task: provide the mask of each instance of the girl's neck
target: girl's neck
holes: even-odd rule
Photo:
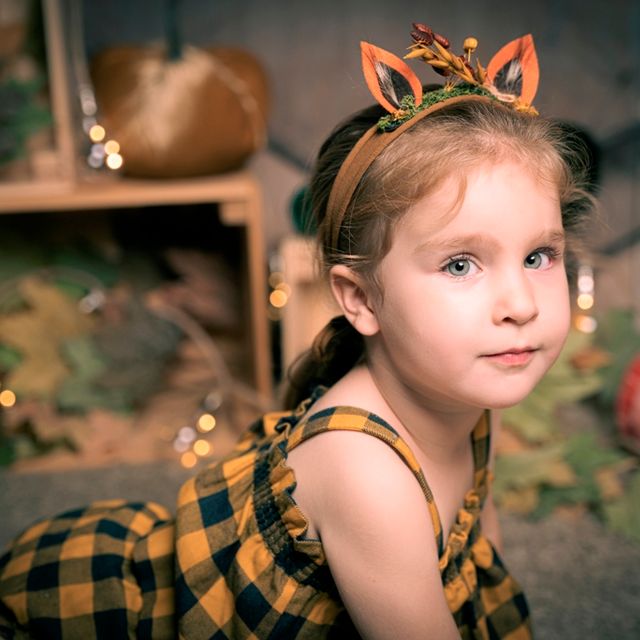
[[[468,451],[470,435],[484,410],[474,407],[463,406],[457,407],[427,398],[400,384],[382,368],[369,365],[356,368],[351,373],[359,385],[368,390],[367,399],[375,404],[375,408],[366,406],[395,427],[402,437],[418,448],[423,455],[437,464],[454,464]]]

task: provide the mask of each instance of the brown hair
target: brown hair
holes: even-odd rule
[[[543,118],[530,116],[493,102],[464,101],[441,109],[418,122],[386,147],[364,174],[347,208],[336,243],[332,241],[332,221],[327,213],[327,205],[334,180],[343,162],[357,141],[385,112],[377,105],[363,110],[336,128],[320,149],[310,185],[309,203],[317,231],[320,265],[324,276],[333,265],[346,264],[377,287],[376,267],[389,250],[395,226],[412,205],[438,188],[447,177],[454,176],[459,180],[461,198],[464,194],[465,176],[476,167],[489,161],[497,164],[506,160],[521,162],[536,173],[536,177],[557,189],[561,207],[563,226],[568,238],[567,265],[570,275],[573,270],[581,227],[593,209],[593,198],[584,187],[589,164],[586,150],[578,138],[571,138],[559,123]],[[293,407],[320,384],[331,386],[365,356],[364,339],[342,315],[331,321],[320,333],[309,350],[296,361],[289,372],[289,385],[284,400],[286,407]]]

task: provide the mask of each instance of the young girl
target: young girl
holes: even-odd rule
[[[557,125],[536,116],[530,104],[537,82],[537,66],[530,36],[508,44],[486,68],[470,63],[476,40],[467,38],[463,57],[452,54],[445,38],[417,24],[410,56],[421,58],[448,77],[445,87],[426,92],[402,59],[363,43],[363,62],[369,87],[383,107],[366,108],[335,130],[320,151],[310,191],[324,269],[343,315],[332,320],[294,371],[288,398],[293,411],[267,415],[249,431],[232,455],[201,472],[181,489],[175,521],[159,506],[103,503],[35,525],[18,539],[0,564],[0,615],[7,637],[24,632],[43,638],[172,638],[390,638],[529,638],[530,630],[526,600],[500,560],[500,534],[490,488],[492,447],[496,437],[495,411],[519,403],[534,387],[559,354],[569,328],[569,300],[565,261],[568,243],[587,213],[589,200],[574,176],[577,163]]]

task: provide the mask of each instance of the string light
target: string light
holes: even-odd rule
[[[597,320],[591,316],[580,314],[575,317],[574,323],[576,328],[580,331],[584,333],[594,333],[597,328]]]
[[[193,452],[198,456],[202,457],[208,455],[211,451],[211,447],[210,443],[203,439],[199,439],[194,442],[193,447]]]
[[[587,293],[583,293],[578,295],[577,300],[577,304],[580,309],[584,310],[588,310],[592,308],[594,304],[594,300],[593,295]]]
[[[120,144],[112,139],[105,142],[104,147],[106,154],[118,154],[120,151]]]
[[[269,297],[269,301],[272,306],[278,309],[280,309],[286,305],[288,301],[288,297],[285,292],[279,289],[276,289],[270,293]]]
[[[209,432],[215,428],[216,424],[216,418],[212,414],[206,413],[202,414],[198,420],[197,425],[198,430],[204,433]]]
[[[187,469],[195,466],[200,458],[204,458],[213,455],[214,446],[208,439],[208,435],[217,427],[218,421],[214,414],[223,404],[224,395],[222,389],[216,385],[202,400],[200,411],[194,417],[193,425],[187,424],[176,431],[171,439],[175,450],[179,455],[180,464]]]
[[[578,273],[577,284],[578,294],[576,300],[577,307],[583,312],[588,312],[594,307],[595,301],[595,282],[593,270],[591,266],[583,263],[579,266]],[[577,329],[585,333],[592,333],[596,331],[598,324],[596,319],[588,313],[578,313],[574,319],[574,324]]]
[[[87,66],[83,26],[82,3],[76,3],[73,10],[69,15],[69,39],[68,44],[79,105],[82,116],[82,128],[91,143],[89,151],[86,156],[86,163],[91,169],[99,170],[105,167],[114,171],[120,169],[124,162],[120,152],[120,144],[114,140],[109,140],[102,146],[107,136],[106,128],[99,122],[100,116],[92,80]],[[95,146],[100,143],[100,148]]]
[[[216,411],[222,405],[223,397],[222,390],[216,389],[208,393],[203,402],[203,406],[207,411],[212,412]]]
[[[112,170],[116,170],[120,168],[123,164],[123,157],[118,153],[111,153],[107,154],[105,162],[107,167]]]
[[[188,452],[183,453],[180,459],[181,464],[186,468],[193,468],[197,464],[198,460],[196,454],[190,451],[186,451]]]
[[[268,283],[270,287],[275,289],[280,284],[284,282],[284,274],[280,271],[275,271],[269,274]]]
[[[9,408],[14,406],[16,402],[16,396],[14,392],[8,389],[5,389],[0,392],[0,405],[5,408]]]
[[[291,295],[291,287],[286,283],[284,273],[280,268],[276,268],[268,275],[268,283],[271,289],[269,296],[269,302],[268,317],[272,320],[276,321],[281,320],[282,310],[288,302]]]
[[[103,141],[105,137],[106,133],[105,128],[98,124],[95,124],[90,127],[88,134],[91,141],[95,143],[98,143]]]

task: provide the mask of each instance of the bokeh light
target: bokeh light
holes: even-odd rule
[[[0,392],[0,404],[2,407],[9,408],[15,405],[16,401],[16,396],[14,392],[8,389],[6,389]]]
[[[216,418],[210,414],[206,413],[201,415],[199,419],[197,424],[198,430],[205,433],[210,431],[214,429],[216,425]]]

